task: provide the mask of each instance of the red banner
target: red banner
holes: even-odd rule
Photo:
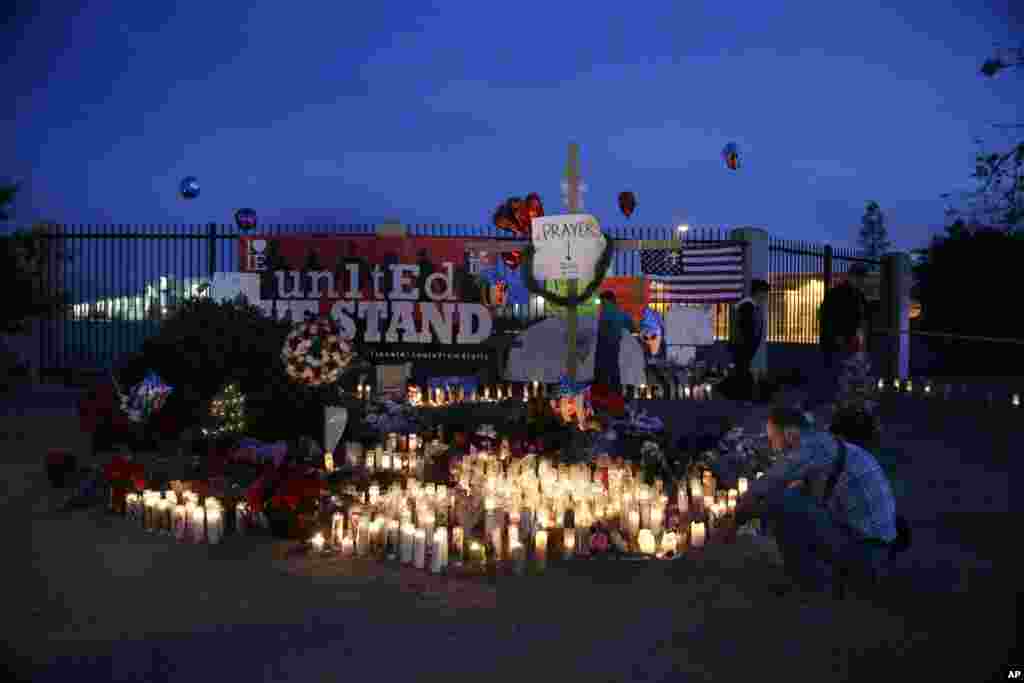
[[[282,308],[319,313],[337,318],[346,338],[353,339],[362,353],[371,360],[402,362],[432,359],[453,361],[466,370],[466,361],[480,361],[491,353],[486,343],[493,325],[492,306],[496,303],[492,285],[477,275],[495,266],[497,254],[468,250],[467,241],[480,242],[480,238],[347,236],[277,235],[239,237],[241,273],[266,273],[269,277],[261,277],[259,299],[274,302],[279,315]]]
[[[312,252],[324,270],[334,270],[338,263],[348,258],[359,258],[372,266],[392,263],[413,264],[425,259],[436,265],[440,262],[450,262],[460,266],[480,257],[484,266],[494,266],[495,254],[483,252],[467,256],[466,244],[471,241],[478,242],[480,238],[425,237],[331,236],[319,237],[308,235],[276,235],[272,236],[243,236],[239,238],[240,272],[257,272],[267,269],[268,250],[275,244],[288,269],[298,270],[304,266]]]

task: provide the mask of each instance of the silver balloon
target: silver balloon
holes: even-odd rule
[[[179,189],[180,195],[185,199],[194,199],[200,194],[200,187],[198,179],[193,176],[187,176],[180,182]]]

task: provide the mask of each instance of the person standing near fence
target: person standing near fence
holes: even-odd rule
[[[747,401],[753,400],[754,386],[754,378],[751,368],[753,360],[761,346],[766,342],[767,330],[767,299],[770,287],[767,281],[754,279],[751,286],[751,296],[743,299],[737,303],[732,312],[729,348],[735,364],[735,376],[732,382],[733,388],[731,399]]]
[[[821,308],[819,341],[822,352],[824,370],[818,403],[832,403],[839,392],[839,381],[845,362],[858,353],[866,351],[865,334],[868,312],[868,304],[864,291],[867,269],[859,263],[851,266],[844,282],[826,292]]]

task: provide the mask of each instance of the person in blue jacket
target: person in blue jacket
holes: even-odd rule
[[[623,334],[632,334],[635,330],[633,322],[629,315],[619,308],[613,292],[605,291],[600,296],[601,303],[597,345],[595,355],[595,384],[605,384],[610,390],[622,393],[620,359],[620,351]]]

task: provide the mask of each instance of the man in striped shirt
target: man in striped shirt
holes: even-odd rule
[[[840,462],[840,444],[833,435],[817,430],[798,408],[774,407],[768,421],[768,436],[772,447],[784,453],[777,463],[762,477],[753,481],[737,507],[735,524],[741,525],[755,516],[767,520],[773,528],[787,572],[797,587],[811,592],[827,589],[835,569],[842,568],[854,579],[865,579],[881,570],[897,535],[895,501],[890,484],[879,464],[871,454],[855,445],[845,443],[845,462]]]

